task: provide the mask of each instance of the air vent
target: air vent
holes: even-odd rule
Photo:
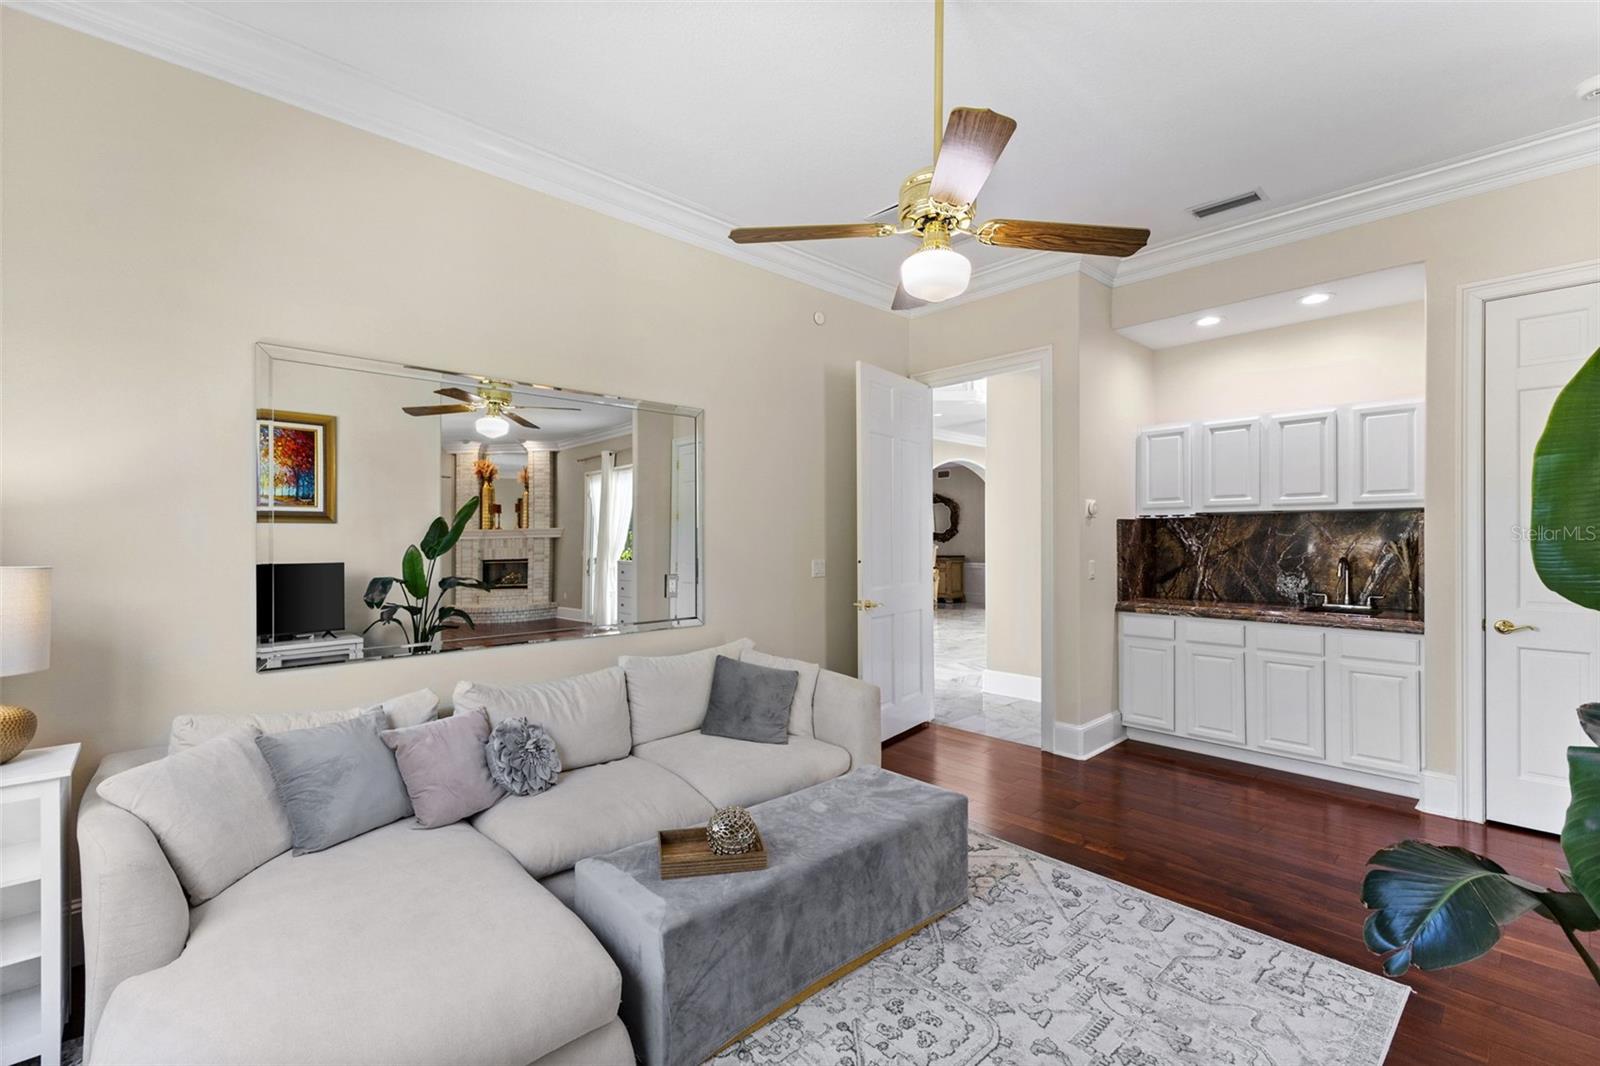
[[[1198,218],[1204,218],[1262,201],[1264,197],[1258,189],[1222,200],[1191,208],[1191,213]]]
[[[935,472],[936,478],[943,479],[951,477],[951,472],[948,470],[938,470]]]

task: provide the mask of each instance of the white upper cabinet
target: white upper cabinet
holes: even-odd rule
[[[1338,414],[1336,409],[1328,408],[1289,414],[1268,415],[1264,420],[1265,444],[1265,484],[1266,506],[1273,509],[1327,508],[1337,506],[1339,499],[1338,468]]]
[[[1261,421],[1255,418],[1207,421],[1200,423],[1199,509],[1204,510],[1259,509],[1262,505]]]
[[[1136,460],[1136,490],[1137,512],[1142,515],[1154,515],[1190,513],[1196,510],[1193,488],[1193,428],[1189,423],[1147,428],[1138,434]]]
[[[1420,402],[1355,404],[1344,409],[1343,502],[1352,507],[1421,506],[1424,501],[1424,405]]]

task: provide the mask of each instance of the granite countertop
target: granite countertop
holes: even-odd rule
[[[1394,611],[1373,615],[1354,615],[1304,610],[1290,605],[1139,598],[1119,601],[1115,610],[1124,612],[1279,623],[1297,625],[1417,634],[1424,633],[1422,616],[1416,614]]]

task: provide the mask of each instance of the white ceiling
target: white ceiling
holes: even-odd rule
[[[514,451],[525,441],[538,442],[548,450],[632,432],[633,409],[560,396],[547,396],[517,388],[512,394],[516,412],[539,427],[532,431],[513,422],[506,436],[492,440],[477,433],[474,426],[481,412],[449,414],[437,417],[446,450],[455,450],[465,444],[482,443],[497,451]],[[451,399],[431,396],[417,403],[449,403]]]
[[[931,157],[931,3],[248,3],[17,5],[32,11],[488,169],[650,225],[708,245],[725,226],[841,222],[865,218],[893,202],[901,178]],[[1575,84],[1600,72],[1600,22],[1591,3],[1013,3],[952,1],[947,16],[946,105],[988,106],[1017,118],[1020,127],[981,199],[982,214],[1150,227],[1154,247],[1548,132],[1596,123],[1600,105],[1575,99]],[[897,239],[819,242],[746,254],[771,268],[867,299],[888,292],[909,243]],[[1069,260],[969,245],[980,291]],[[1267,202],[1200,222],[1186,209],[1257,187]]]

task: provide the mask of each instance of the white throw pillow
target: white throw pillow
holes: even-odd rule
[[[331,711],[272,712],[240,717],[218,714],[192,714],[175,716],[170,729],[168,749],[169,755],[243,728],[262,734],[272,734],[320,726],[357,718],[374,710],[384,710],[388,716],[390,728],[406,728],[435,719],[439,701],[437,695],[428,689],[421,689],[374,704]]]
[[[680,655],[651,657],[621,656],[618,661],[626,676],[628,701],[632,725],[632,742],[636,745],[699,729],[707,710],[717,655],[739,660],[754,644],[748,639],[741,639],[722,646]]]
[[[204,902],[290,847],[290,828],[267,763],[256,746],[254,728],[233,728],[220,737],[106,778],[97,787],[99,797],[137,816],[152,830],[193,906]]]
[[[457,714],[483,709],[494,726],[506,718],[522,717],[545,728],[555,742],[563,771],[628,757],[632,744],[625,672],[616,666],[599,671],[553,681],[503,685],[463,681],[454,688],[453,703]]]
[[[799,675],[791,709],[787,732],[792,735],[814,737],[813,705],[815,692],[821,668],[819,664],[770,655],[750,648],[743,654],[742,661],[755,665],[780,670],[795,671]]]

